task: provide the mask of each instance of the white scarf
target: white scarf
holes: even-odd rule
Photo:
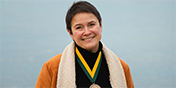
[[[75,62],[75,46],[74,42],[71,42],[65,49],[63,52],[60,63],[58,70],[57,84],[57,88],[76,88],[76,79]],[[112,87],[113,88],[127,88],[127,87],[124,71],[120,61],[116,55],[103,44],[103,48],[102,50],[106,59],[108,66],[110,74],[110,83]]]

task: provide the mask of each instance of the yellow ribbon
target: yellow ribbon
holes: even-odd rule
[[[85,60],[81,54],[78,50],[76,46],[76,52],[81,61],[90,75],[92,78],[92,80],[94,76],[97,69],[98,65],[100,61],[101,53],[101,51],[100,51],[96,61],[92,70],[90,68]]]

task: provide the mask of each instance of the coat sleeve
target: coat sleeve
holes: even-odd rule
[[[126,63],[121,59],[119,58],[123,67],[126,79],[127,85],[128,88],[134,88],[134,84],[132,79],[132,75],[131,74],[130,69],[127,63]]]
[[[42,68],[37,80],[35,87],[36,88],[50,88],[51,86],[51,77],[52,77],[48,68],[47,64],[45,63]]]

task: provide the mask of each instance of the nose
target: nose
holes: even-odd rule
[[[90,35],[91,33],[90,29],[87,27],[85,27],[84,31],[84,35]]]

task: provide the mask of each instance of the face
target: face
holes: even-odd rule
[[[68,29],[68,31],[71,37],[76,43],[79,46],[89,51],[94,53],[98,51],[99,46],[99,42],[101,38],[102,27],[99,22],[95,15],[91,13],[79,13],[75,15],[72,20],[71,25],[72,33],[72,35]]]

